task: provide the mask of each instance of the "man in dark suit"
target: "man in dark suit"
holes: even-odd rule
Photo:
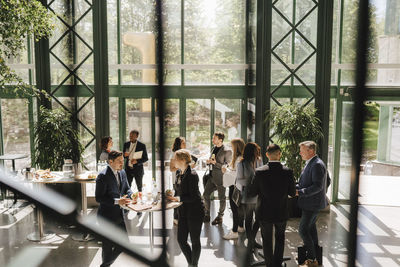
[[[210,216],[211,194],[216,190],[217,190],[220,203],[218,214],[216,218],[212,221],[212,225],[222,224],[224,212],[226,204],[226,189],[223,185],[223,179],[222,166],[230,162],[232,157],[232,151],[223,145],[225,135],[221,132],[216,132],[213,136],[212,142],[215,145],[211,153],[210,159],[205,162],[210,166],[211,172],[211,178],[207,182],[204,189],[203,198],[204,196],[205,211],[206,213],[204,218],[204,222],[210,222]]]
[[[122,152],[116,151],[110,151],[108,158],[108,166],[101,172],[99,174],[96,180],[96,186],[95,195],[96,201],[100,204],[97,215],[117,225],[122,231],[126,232],[126,229],[124,219],[124,214],[127,212],[120,207],[128,203],[129,203],[132,192],[128,184],[126,174],[123,168],[124,162]],[[121,250],[113,246],[113,244],[108,241],[102,241],[102,262],[101,267],[110,266],[115,260],[121,252]]]
[[[142,192],[142,183],[144,172],[143,163],[148,162],[148,157],[146,148],[145,144],[144,144],[137,140],[139,135],[139,131],[135,130],[131,130],[129,137],[130,141],[125,143],[123,148],[125,161],[125,170],[127,175],[129,187],[131,185],[134,177],[139,192]],[[138,159],[133,158],[134,152],[138,152],[142,150],[142,156]]]
[[[280,147],[276,144],[272,144],[267,147],[267,155],[269,163],[256,169],[255,178],[248,191],[248,195],[253,196],[258,195],[256,210],[256,216],[260,223],[261,227],[263,243],[263,249],[266,265],[268,267],[280,267],[282,264],[284,249],[285,232],[288,216],[288,195],[294,196],[296,192],[292,169],[291,170],[280,163],[281,153]],[[273,226],[275,229],[275,247],[273,254],[272,239]]]
[[[307,259],[303,266],[318,266],[318,263],[316,259],[316,248],[318,245],[318,238],[316,226],[317,216],[320,210],[324,209],[329,204],[326,197],[327,175],[327,170],[324,163],[316,154],[317,147],[315,142],[311,141],[305,141],[299,144],[301,158],[307,162],[301,174],[298,187],[297,194],[299,195],[298,204],[302,211],[302,215],[299,227],[299,233],[304,243],[304,245],[307,251]]]

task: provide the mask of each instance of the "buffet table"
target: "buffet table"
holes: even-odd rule
[[[59,184],[76,183],[80,183],[81,187],[81,196],[82,214],[85,215],[87,214],[87,204],[86,187],[86,183],[94,183],[96,178],[86,178],[90,172],[84,173],[72,178],[68,178],[63,176],[62,172],[50,172],[54,177],[50,178],[36,179],[29,180],[25,180],[26,182],[30,182],[34,185],[40,186],[44,186],[47,184]],[[38,225],[37,233],[36,231],[28,235],[27,239],[31,241],[40,242],[51,238],[55,235],[49,232],[45,232],[43,228],[43,215],[41,209],[37,208],[36,209]],[[92,237],[85,233],[82,234],[74,235],[73,234],[72,239],[76,241],[88,241],[93,239]]]

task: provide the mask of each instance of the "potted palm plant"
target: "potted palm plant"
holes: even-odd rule
[[[34,165],[38,166],[43,169],[50,169],[56,171],[61,170],[65,159],[71,159],[75,163],[80,163],[84,149],[79,139],[78,132],[74,129],[70,119],[71,114],[61,108],[57,109],[47,109],[41,106],[40,111],[40,116],[34,128],[35,144]]]
[[[318,142],[323,136],[320,119],[317,116],[317,110],[310,105],[304,106],[297,104],[285,104],[283,105],[274,107],[270,112],[267,117],[270,121],[273,134],[272,138],[281,146],[282,152],[282,161],[285,162],[286,166],[293,170],[294,176],[297,182],[299,180],[303,164],[302,158],[299,154],[299,143],[308,140]],[[297,203],[297,198],[294,198],[290,206],[292,207],[289,213],[293,216],[298,216],[299,211],[296,211]]]

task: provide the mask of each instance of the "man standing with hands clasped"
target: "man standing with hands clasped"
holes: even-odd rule
[[[258,201],[256,211],[256,216],[260,223],[261,227],[263,246],[265,261],[267,267],[281,267],[282,265],[284,250],[285,232],[288,216],[288,195],[295,196],[295,185],[293,175],[293,171],[280,163],[281,153],[280,147],[276,144],[272,144],[267,147],[266,154],[269,160],[268,164],[256,169],[255,178],[248,191],[248,196],[258,196]],[[275,227],[275,248],[273,253],[273,231]]]
[[[301,158],[306,161],[306,163],[300,177],[297,193],[299,197],[298,204],[302,212],[299,228],[299,233],[304,243],[307,253],[306,252],[307,258],[303,265],[299,266],[318,266],[318,263],[316,259],[316,249],[318,246],[318,237],[316,225],[317,217],[319,211],[325,208],[328,204],[326,196],[327,178],[327,170],[324,163],[316,154],[317,144],[312,141],[305,141],[299,144]]]
[[[148,162],[148,157],[146,147],[146,145],[141,142],[137,140],[139,135],[139,131],[135,130],[131,130],[129,137],[130,141],[125,143],[123,148],[124,152],[125,164],[125,169],[127,176],[129,186],[132,186],[132,182],[134,177],[139,192],[142,192],[142,184],[144,173],[143,163]]]
[[[127,236],[127,232],[124,220],[124,216],[127,211],[120,207],[129,203],[132,192],[128,184],[126,174],[123,169],[124,160],[121,152],[117,151],[111,151],[108,156],[108,166],[101,172],[99,174],[96,180],[95,199],[99,203],[98,216],[99,216],[113,223],[124,232],[125,232]],[[101,267],[109,266],[114,262],[121,252],[121,251],[118,247],[114,247],[109,241],[103,240],[102,245],[102,262]]]

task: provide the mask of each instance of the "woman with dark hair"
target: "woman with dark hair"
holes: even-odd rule
[[[190,153],[186,149],[181,149],[177,151],[176,150],[174,158],[175,166],[179,169],[182,174],[179,178],[177,185],[177,189],[179,197],[167,196],[167,199],[171,201],[181,201],[183,204],[178,209],[179,221],[177,235],[178,243],[189,265],[193,267],[198,266],[198,263],[201,251],[200,235],[204,217],[204,208],[198,186],[199,178],[195,170],[190,167],[191,160],[192,161]],[[192,247],[189,246],[188,239],[189,233],[190,236]]]
[[[102,138],[100,143],[100,147],[102,151],[99,157],[99,160],[102,161],[107,161],[108,159],[109,152],[111,151],[111,148],[113,144],[112,137],[108,136]]]
[[[237,165],[241,162],[245,144],[242,138],[235,138],[231,140],[231,145],[233,153],[232,160],[228,166],[221,169],[224,174],[223,177],[223,184],[225,187],[229,187],[229,197],[230,207],[232,211],[233,226],[231,231],[227,234],[223,236],[224,239],[229,240],[238,238],[238,232],[244,232],[243,225],[243,217],[238,207],[234,202],[232,198],[233,194],[235,181],[237,176]]]
[[[255,244],[255,237],[257,232],[259,228],[259,223],[256,219],[253,224],[253,218],[255,213],[255,209],[257,201],[257,197],[246,197],[246,187],[251,184],[252,180],[255,175],[255,168],[262,166],[260,148],[256,143],[251,142],[246,144],[243,154],[243,158],[237,166],[237,172],[236,187],[241,191],[242,197],[241,203],[239,208],[241,208],[244,215],[245,221],[245,228],[248,241],[248,247],[252,249],[255,246],[259,247],[261,245]]]
[[[186,141],[184,137],[176,137],[172,146],[172,152],[175,152],[180,149],[186,149]],[[176,166],[174,164],[174,157],[173,155],[170,161],[170,170],[171,172],[175,172],[178,170]],[[193,155],[191,155],[192,162],[191,163],[191,167],[194,168],[196,164],[198,158]]]

